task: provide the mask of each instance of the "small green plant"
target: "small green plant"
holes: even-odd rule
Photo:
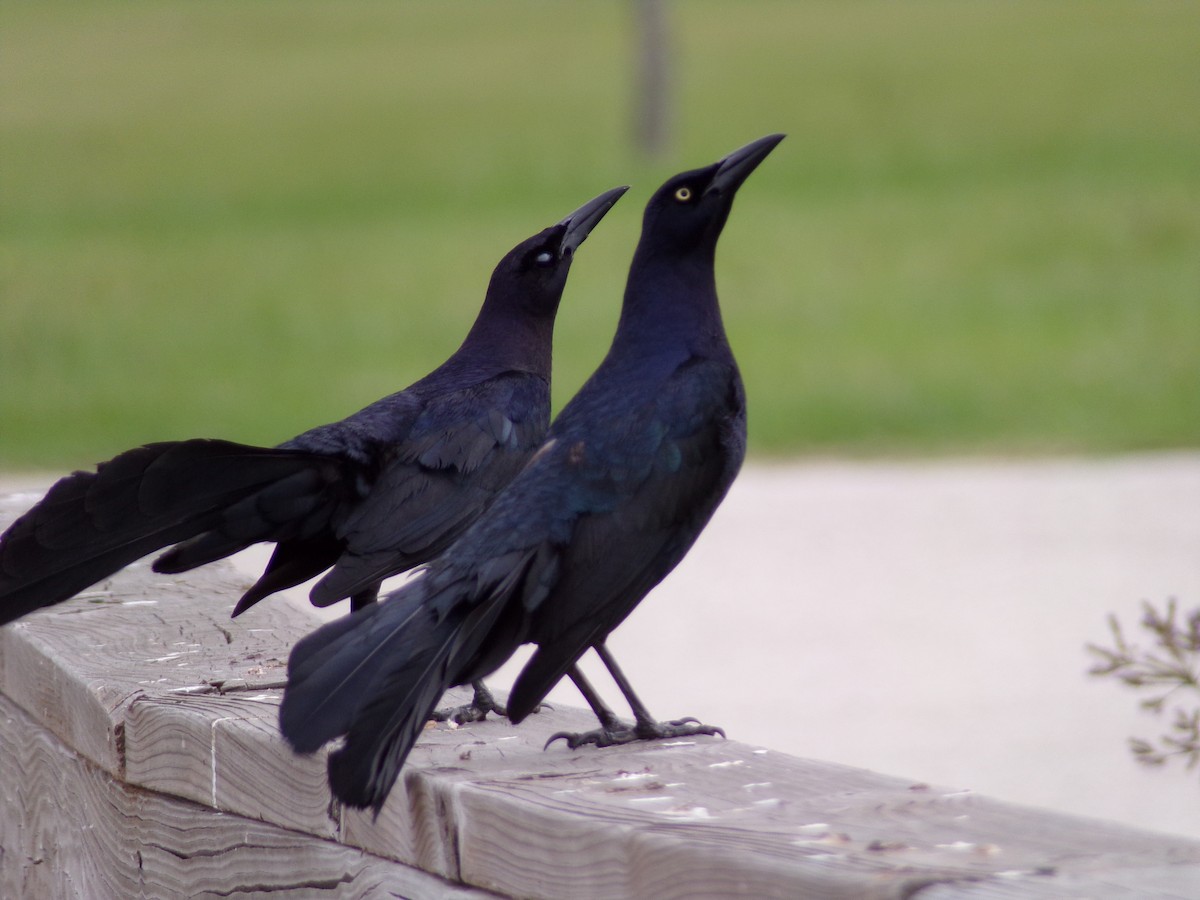
[[[1087,649],[1100,659],[1088,672],[1095,677],[1111,676],[1132,688],[1149,691],[1154,694],[1140,702],[1141,708],[1159,716],[1168,711],[1172,717],[1169,729],[1155,740],[1130,738],[1130,749],[1141,764],[1159,767],[1174,758],[1181,758],[1189,772],[1200,766],[1200,691],[1200,607],[1182,615],[1175,600],[1171,598],[1161,612],[1145,600],[1140,625],[1151,636],[1152,644],[1147,650],[1127,640],[1115,615],[1108,616],[1114,644],[1111,649],[1090,644]]]

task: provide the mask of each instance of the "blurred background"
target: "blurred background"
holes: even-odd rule
[[[645,71],[646,10],[634,2],[257,2],[48,2],[3,5],[0,32],[0,471],[42,473],[86,466],[142,442],[204,435],[271,445],[410,384],[456,348],[478,308],[492,266],[510,247],[610,186],[634,185],[579,253],[558,320],[554,397],[560,407],[606,352],[645,198],[663,180],[772,131],[790,135],[742,191],[718,253],[718,279],[727,325],[748,386],[751,461],[1095,458],[1144,451],[1196,451],[1200,437],[1200,5],[1162,2],[965,3],[954,0],[827,2],[694,0],[660,5],[659,68]],[[1103,640],[1104,597],[1059,651],[1082,681],[1084,639]],[[1138,584],[1121,588],[1135,614]],[[790,653],[803,657],[806,636],[796,635]],[[704,713],[695,703],[663,714]]]
[[[690,2],[665,5],[665,141],[657,156],[638,152],[634,139],[640,41],[634,4],[347,2],[166,2],[5,4],[0,32],[0,465],[19,468],[87,465],[141,441],[207,435],[270,444],[349,412],[420,377],[455,348],[476,312],[493,265],[509,247],[608,187],[629,182],[634,188],[587,244],[573,272],[557,329],[555,403],[570,396],[606,351],[645,197],[665,178],[775,130],[790,136],[744,192],[721,245],[717,278],[750,396],[752,454],[1093,453],[1200,445],[1200,10],[1193,4],[1125,2]]]

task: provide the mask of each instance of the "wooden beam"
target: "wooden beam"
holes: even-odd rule
[[[395,897],[476,900],[495,895],[448,882],[357,849],[264,822],[230,815],[158,792],[139,790],[81,757],[7,699],[0,700],[0,897],[54,898],[239,896],[265,894],[299,897],[334,891],[339,898]]]
[[[275,725],[288,648],[315,624],[306,611],[270,599],[234,622],[227,615],[246,582],[225,565],[167,579],[134,566],[89,593],[0,630],[0,847],[0,896],[29,895],[29,885],[57,894],[84,877],[120,896],[135,896],[151,870],[157,896],[261,883],[286,894],[344,882],[354,897],[387,878],[412,878],[407,895],[450,890],[553,899],[582,896],[891,898],[1093,896],[1179,897],[1200,882],[1200,842],[1004,803],[971,793],[790,756],[731,740],[702,738],[605,749],[542,747],[550,733],[592,726],[590,712],[560,708],[533,716],[519,727],[494,719],[466,727],[429,726],[379,819],[329,802],[322,755],[299,759],[285,747]]]

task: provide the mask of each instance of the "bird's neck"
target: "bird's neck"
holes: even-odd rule
[[[482,370],[507,371],[520,371],[539,376],[549,381],[550,375],[554,317],[537,315],[497,304],[483,309],[455,355],[457,360]]]
[[[614,345],[661,347],[678,346],[693,355],[716,356],[729,352],[717,295],[712,253],[699,252],[683,256],[667,257],[642,253],[640,247],[632,263]]]

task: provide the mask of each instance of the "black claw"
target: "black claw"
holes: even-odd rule
[[[484,721],[490,711],[501,717],[507,717],[507,709],[501,704],[496,702],[492,694],[483,684],[479,683],[475,687],[475,692],[471,702],[458,707],[454,707],[435,710],[431,715],[432,720],[438,722],[452,721],[459,725],[463,725],[475,722]]]
[[[650,740],[701,735],[725,737],[725,731],[719,727],[704,724],[694,717],[684,717],[684,718],[662,722],[639,723],[637,730],[639,734],[639,739]]]
[[[556,740],[563,739],[567,744],[569,749],[573,749],[578,745],[574,743],[576,735],[568,732],[558,732],[550,736],[544,745],[543,750],[548,749]]]
[[[548,739],[543,749],[548,749],[557,739],[563,739],[571,750],[591,743],[599,748],[626,744],[641,740],[654,740],[701,735],[726,737],[723,728],[703,724],[692,716],[665,722],[643,722],[631,727],[623,724],[581,733],[557,732]]]
[[[568,748],[573,750],[585,745],[590,744],[600,747],[605,747],[634,742],[641,739],[632,728],[622,726],[614,729],[604,728],[596,729],[592,731],[575,733],[567,732],[558,732],[550,737],[543,749],[547,749],[555,740],[562,739],[566,742]]]
[[[508,716],[506,707],[502,704],[496,703],[491,703],[484,712],[491,712],[498,716],[507,718]]]

